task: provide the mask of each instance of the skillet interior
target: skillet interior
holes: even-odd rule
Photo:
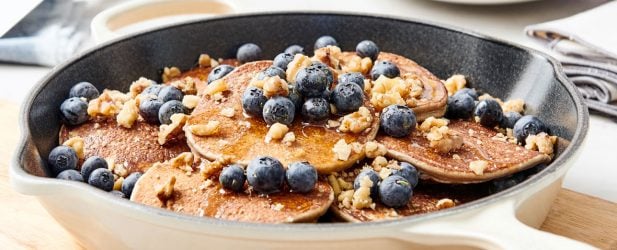
[[[236,47],[246,42],[254,42],[261,46],[267,58],[271,58],[291,44],[305,45],[305,51],[311,51],[314,40],[322,34],[332,34],[339,42],[343,50],[353,50],[359,40],[372,39],[385,51],[393,52],[409,57],[425,67],[442,79],[456,73],[467,75],[472,86],[501,98],[520,97],[526,100],[528,113],[536,114],[549,125],[552,133],[571,141],[578,130],[586,130],[586,113],[571,88],[566,88],[555,72],[555,66],[540,53],[456,31],[417,22],[355,15],[291,13],[241,16],[189,23],[144,33],[100,46],[53,71],[33,93],[29,102],[25,104],[26,134],[29,133],[42,161],[32,161],[22,166],[27,172],[41,176],[47,171],[39,162],[44,162],[48,153],[56,144],[60,121],[58,108],[73,84],[79,81],[90,81],[100,89],[109,88],[126,91],[131,81],[143,76],[159,80],[161,69],[166,66],[177,66],[184,70],[193,67],[199,54],[205,52],[215,57],[233,57]],[[579,145],[583,136],[579,136],[575,144]],[[550,166],[545,171],[555,171]]]

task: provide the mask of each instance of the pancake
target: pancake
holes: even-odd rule
[[[548,163],[551,159],[548,155],[533,151],[509,142],[495,139],[498,132],[493,129],[487,128],[474,121],[452,120],[448,126],[452,130],[458,132],[464,142],[462,147],[446,154],[441,154],[429,147],[429,142],[417,129],[409,136],[401,138],[395,138],[379,133],[376,140],[388,148],[388,156],[397,160],[409,162],[436,181],[447,183],[466,183],[483,182],[515,173],[542,163]],[[488,164],[482,174],[477,174],[469,167],[471,162],[484,159]]]
[[[289,145],[276,141],[266,143],[265,138],[269,128],[262,118],[247,117],[243,113],[241,98],[252,77],[261,71],[271,66],[272,61],[258,61],[245,64],[240,66],[223,78],[229,89],[225,93],[226,97],[220,102],[213,100],[210,96],[204,95],[202,99],[191,115],[185,128],[188,144],[198,156],[210,160],[215,160],[223,157],[235,162],[246,165],[253,158],[264,155],[271,156],[282,162],[285,166],[292,162],[299,161],[308,161],[322,174],[329,173],[342,170],[351,166],[356,162],[364,158],[364,151],[357,152],[353,151],[347,160],[338,160],[333,150],[334,145],[343,138],[348,145],[354,142],[364,143],[373,139],[377,133],[379,120],[372,111],[373,119],[370,129],[358,134],[337,132],[337,128],[329,128],[325,126],[309,125],[302,125],[302,119],[299,114],[289,129],[295,136],[295,141]],[[220,122],[219,133],[211,136],[204,137],[193,135],[187,127],[198,124],[206,124],[214,119]],[[222,116],[220,112],[224,108],[233,108],[236,113],[231,117]],[[369,104],[367,99],[364,104]]]
[[[448,95],[445,87],[439,78],[435,76],[429,71],[410,59],[396,54],[385,52],[380,52],[377,60],[380,61],[387,60],[397,65],[400,71],[401,76],[408,73],[412,73],[418,76],[423,84],[423,92],[418,101],[415,107],[412,108],[418,121],[422,121],[431,116],[440,117],[445,114]],[[343,52],[343,60],[347,60],[351,57],[355,55],[355,52]],[[370,92],[366,94],[370,96]]]
[[[85,159],[91,156],[97,156],[114,159],[114,163],[124,164],[129,173],[146,171],[153,163],[166,161],[189,149],[184,139],[178,139],[168,143],[164,146],[159,145],[157,138],[159,127],[156,125],[149,124],[140,119],[134,123],[132,128],[128,129],[118,125],[115,119],[110,119],[95,121],[91,120],[79,126],[62,126],[60,131],[59,138],[61,144],[72,137],[78,136],[82,138],[84,142],[84,153]]]
[[[305,194],[290,192],[286,189],[281,192],[272,194],[266,196],[248,192],[237,193],[229,190],[223,189],[216,178],[218,174],[212,176],[210,185],[205,184],[203,176],[195,171],[190,176],[183,170],[168,163],[154,165],[144,174],[135,185],[131,198],[132,201],[156,207],[162,207],[174,211],[190,215],[211,217],[220,219],[251,222],[266,223],[314,222],[326,212],[334,199],[332,189],[325,181],[318,181],[313,191]],[[175,176],[176,180],[171,198],[171,205],[166,205],[158,198],[156,189],[165,183],[171,176]]]
[[[489,194],[488,193],[486,186],[478,184],[459,185],[437,184],[429,184],[425,181],[421,180],[418,186],[413,190],[413,194],[411,200],[405,207],[399,208],[389,208],[380,203],[375,201],[375,209],[367,208],[362,209],[344,208],[336,198],[329,210],[340,220],[350,222],[366,222],[393,219],[437,211],[445,208],[437,205],[440,200],[445,199],[449,199],[453,201],[456,206],[481,198]],[[341,178],[348,182],[353,183],[355,176],[354,171],[348,170],[346,176]]]

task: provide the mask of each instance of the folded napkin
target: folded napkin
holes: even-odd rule
[[[566,75],[578,88],[584,98],[589,108],[607,116],[617,117],[617,32],[615,32],[615,24],[617,24],[617,2],[613,1],[570,17],[544,23],[529,26],[525,28],[526,34],[545,43],[553,56],[562,63]]]

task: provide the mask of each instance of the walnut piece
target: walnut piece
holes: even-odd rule
[[[450,208],[455,206],[456,205],[454,201],[448,198],[444,198],[437,201],[436,206],[437,208],[441,210],[442,209]]]
[[[226,91],[228,90],[228,86],[224,78],[220,79],[219,79],[212,82],[208,85],[207,86],[204,91],[204,94],[210,96],[214,98],[216,94],[221,94]]]
[[[186,166],[190,167],[193,165],[194,159],[194,155],[190,152],[185,152],[169,160],[169,163],[171,167],[186,170]]]
[[[334,146],[332,150],[335,154],[336,159],[343,161],[344,161],[348,160],[350,156],[352,151],[352,147],[351,145],[346,143],[345,139],[340,139]]]
[[[131,98],[134,98],[140,94],[145,89],[153,84],[153,81],[144,77],[140,77],[139,79],[131,83],[129,90],[129,95],[130,93]]]
[[[372,161],[371,166],[377,171],[379,171],[388,164],[388,162],[386,158],[382,156],[378,156]]]
[[[364,150],[365,148],[365,154],[367,158],[374,158],[380,156],[384,156],[387,152],[387,148],[383,145],[374,141],[370,141],[365,144]]]
[[[358,111],[345,115],[342,120],[338,130],[342,132],[346,132],[359,133],[370,127],[373,120],[371,113],[366,107],[360,107]]]
[[[332,174],[327,177],[328,182],[332,188],[335,195],[336,196],[338,196],[341,192],[342,191],[339,183],[336,177]]]
[[[76,137],[72,137],[63,143],[64,146],[67,146],[73,148],[75,151],[79,159],[83,160],[85,158],[84,149],[84,142],[82,138],[78,136],[74,136]]]
[[[485,170],[488,166],[488,162],[484,160],[477,160],[469,163],[469,168],[477,175],[483,175],[483,174]]]
[[[525,148],[530,150],[534,150],[547,155],[552,156],[554,152],[554,146],[557,141],[557,136],[550,136],[544,132],[542,132],[536,135],[530,135],[526,138],[525,142],[526,142]]]
[[[199,79],[191,77],[185,77],[185,78],[172,81],[169,85],[170,85],[182,91],[184,94],[193,95],[197,94],[196,81],[200,81]]]
[[[467,83],[464,75],[456,74],[458,75],[453,75],[444,82],[444,84],[447,90],[449,96],[451,96],[459,90],[465,87],[466,83]]]
[[[136,120],[138,119],[139,115],[139,109],[136,103],[136,102],[135,98],[124,103],[123,107],[122,108],[118,114],[116,118],[118,124],[123,127],[127,128],[131,128]]]
[[[288,146],[291,146],[296,139],[294,132],[287,132],[284,136],[282,140],[282,142]]]
[[[174,187],[176,180],[175,176],[171,176],[165,183],[157,188],[156,191],[157,198],[165,205],[167,204],[167,200],[168,202],[171,198],[174,190]]]
[[[447,153],[451,151],[455,150],[461,147],[463,143],[462,137],[455,132],[451,130],[446,126],[440,127],[432,127],[430,132],[426,134],[426,137],[430,142],[429,146],[434,149],[441,153]]]
[[[265,142],[268,143],[272,141],[273,139],[276,140],[282,139],[289,130],[289,128],[284,124],[278,123],[274,123],[270,128],[267,133],[265,138]]]
[[[352,203],[354,192],[354,190],[347,190],[340,193],[337,198],[339,202],[339,205],[345,208],[352,208]]]
[[[211,136],[219,132],[220,121],[212,120],[205,124],[206,125],[202,124],[193,125],[189,126],[189,129],[192,134],[199,136]]]
[[[268,77],[264,79],[263,88],[263,93],[265,97],[269,98],[275,96],[288,96],[289,92],[289,90],[287,82],[283,79],[282,80],[279,76],[275,76],[273,77]]]
[[[346,60],[342,60],[340,63],[342,72],[345,73],[354,72],[358,72],[364,75],[369,73],[373,65],[373,64],[372,60],[368,57],[362,58],[361,57],[357,55],[353,55],[353,56],[349,58]]]
[[[164,124],[160,125],[159,129],[158,138],[158,142],[161,146],[172,140],[173,138],[182,133],[182,130],[188,119],[188,115],[177,113],[179,114],[173,114],[170,118],[171,122],[172,123],[168,125]]]
[[[121,189],[122,184],[124,180],[124,177],[120,177],[116,179],[113,186],[113,190],[120,191]]]
[[[183,105],[189,109],[194,109],[198,104],[200,100],[200,97],[195,95],[184,95],[182,102]]]
[[[181,75],[181,72],[179,68],[175,67],[165,67],[161,76],[163,82],[168,82],[172,79]]]
[[[444,118],[436,118],[432,116],[426,119],[422,122],[418,128],[420,131],[425,132],[430,132],[432,127],[437,127],[446,126],[449,124],[449,120],[448,120]]]
[[[354,192],[352,200],[352,204],[353,208],[358,209],[366,208],[371,206],[373,202],[372,203],[372,199],[370,196],[370,190],[373,185],[375,185],[370,179],[368,176],[363,176],[365,177],[360,180],[360,187]]]
[[[293,59],[288,65],[286,72],[286,77],[287,82],[291,83],[295,82],[295,78],[298,72],[302,69],[311,65],[312,63],[311,59],[308,57],[302,54],[296,54]]]
[[[524,112],[525,103],[523,99],[511,99],[513,100],[509,100],[502,104],[502,107],[501,105],[504,114],[508,112],[516,112],[521,114],[525,113]]]
[[[325,64],[334,69],[339,69],[340,67],[340,60],[342,56],[342,53],[340,48],[336,46],[332,46],[330,45],[323,48],[318,49],[314,51],[314,55],[312,59],[314,61],[319,61]]]
[[[215,67],[219,65],[218,61],[217,61],[209,56],[208,54],[201,54],[199,57],[198,61],[199,67]]]
[[[113,116],[120,111],[122,107],[125,102],[131,99],[129,95],[127,95],[119,91],[113,90],[109,90],[105,89],[102,94],[98,97],[89,101],[87,111],[89,116],[93,117],[98,116]]]
[[[221,109],[220,114],[221,115],[225,117],[231,118],[234,117],[235,113],[235,109],[232,107],[228,107]]]

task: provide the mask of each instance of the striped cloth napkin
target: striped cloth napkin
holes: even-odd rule
[[[562,63],[565,72],[568,77],[578,88],[585,100],[589,108],[607,116],[617,117],[617,1],[612,1],[587,11],[563,19],[527,26],[525,30],[526,34],[546,44],[552,55]]]

